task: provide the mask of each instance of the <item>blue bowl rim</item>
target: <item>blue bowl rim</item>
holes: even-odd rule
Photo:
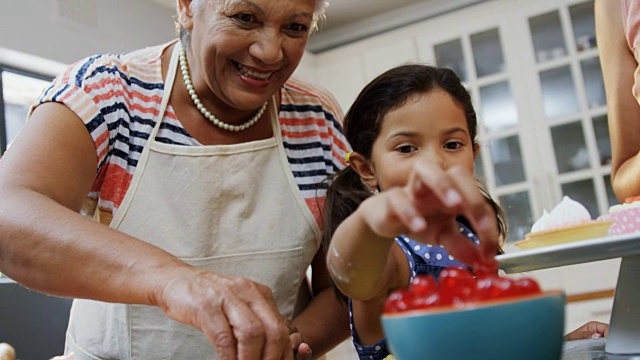
[[[383,313],[381,318],[389,318],[387,319],[410,317],[417,317],[421,316],[451,313],[455,313],[493,307],[502,305],[519,303],[529,301],[546,298],[551,298],[560,297],[565,298],[566,296],[563,290],[547,290],[540,293],[501,298],[490,300],[466,303],[462,305],[447,305],[424,308],[391,313]]]

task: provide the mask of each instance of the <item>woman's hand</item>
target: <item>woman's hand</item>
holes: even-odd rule
[[[169,317],[177,321],[191,325],[201,330],[216,349],[218,356],[221,360],[233,360],[274,359],[293,360],[294,356],[290,339],[290,328],[278,310],[271,291],[267,286],[242,278],[232,278],[186,267],[184,271],[180,271],[169,279],[159,297],[157,303]]]
[[[605,323],[594,321],[590,321],[582,326],[566,335],[565,336],[565,341],[588,339],[599,338],[608,336],[609,329],[609,325]]]

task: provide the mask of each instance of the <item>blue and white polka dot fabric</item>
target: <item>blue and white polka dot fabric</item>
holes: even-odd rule
[[[395,240],[401,247],[407,257],[411,271],[411,279],[418,275],[433,275],[437,278],[441,269],[448,267],[457,267],[466,268],[466,265],[458,261],[445,250],[442,246],[423,244],[413,240],[405,236],[400,236]],[[458,222],[458,228],[460,232],[467,237],[477,245],[479,245],[479,241],[476,235],[466,226]]]

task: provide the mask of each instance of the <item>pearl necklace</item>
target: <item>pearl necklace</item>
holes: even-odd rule
[[[265,102],[253,118],[241,125],[235,125],[226,123],[216,118],[209,110],[205,108],[195,91],[189,72],[185,51],[181,45],[179,56],[180,67],[184,82],[188,92],[194,104],[204,117],[210,120],[215,125],[222,129],[234,132],[242,131],[247,129],[256,123],[260,119],[267,107],[268,102]]]

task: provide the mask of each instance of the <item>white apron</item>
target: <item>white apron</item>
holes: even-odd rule
[[[238,144],[209,146],[176,146],[155,141],[173,86],[178,52],[174,49],[166,81],[162,105],[153,130],[143,150],[130,186],[109,227],[158,246],[194,266],[228,276],[245,277],[268,286],[272,289],[280,312],[289,319],[293,318],[299,289],[303,288],[306,271],[319,247],[320,233],[315,219],[300,193],[293,177],[282,143],[275,102],[271,102],[271,121],[273,125],[274,138]],[[76,359],[217,359],[214,349],[198,329],[169,319],[159,308],[152,306],[117,304],[78,299],[73,303],[65,353],[75,352]]]

